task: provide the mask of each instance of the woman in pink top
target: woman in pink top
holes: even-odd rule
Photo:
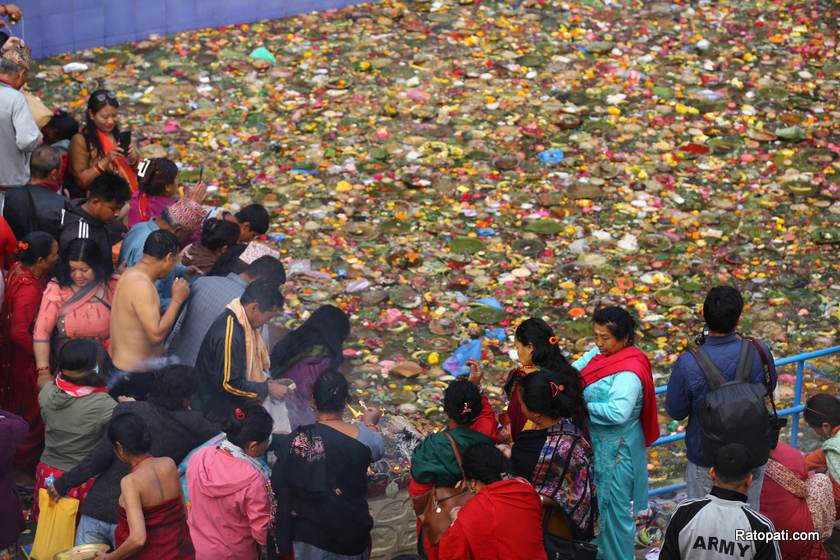
[[[174,204],[178,200],[180,189],[178,178],[179,168],[173,161],[165,158],[144,159],[139,163],[137,171],[139,190],[133,192],[125,224],[130,228],[139,223],[159,218],[165,209]],[[202,182],[190,189],[186,189],[185,196],[201,205],[206,195],[206,187]]]
[[[101,255],[95,243],[88,239],[73,240],[61,253],[59,262],[56,268],[56,278],[49,282],[43,295],[33,334],[33,347],[38,377],[38,388],[42,387],[52,381],[57,362],[56,357],[64,343],[72,339],[96,339],[103,344],[110,336],[110,307],[117,277],[107,277],[107,256]]]
[[[187,467],[187,487],[190,504],[188,523],[197,558],[204,560],[225,560],[233,558],[245,560],[258,560],[266,545],[269,526],[273,517],[274,501],[270,483],[270,469],[260,458],[266,453],[273,426],[272,418],[264,408],[257,404],[236,409],[225,427],[226,439],[216,446],[208,446],[197,451],[189,461]]]
[[[165,209],[173,204],[177,199],[179,186],[177,181],[178,169],[177,165],[169,159],[163,158],[144,159],[138,166],[138,182],[139,190],[132,194],[126,224],[130,228],[136,224],[160,217]]]

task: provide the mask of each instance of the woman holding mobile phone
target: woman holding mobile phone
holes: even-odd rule
[[[114,93],[107,90],[96,90],[91,95],[88,102],[85,127],[71,138],[69,152],[69,162],[70,178],[74,184],[68,185],[73,196],[84,196],[94,179],[106,171],[110,171],[123,177],[129,184],[133,193],[139,190],[136,167],[141,158],[140,150],[131,142],[130,131],[121,132],[118,123],[118,115],[119,103]]]

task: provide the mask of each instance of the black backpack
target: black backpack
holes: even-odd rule
[[[753,338],[743,338],[741,345],[734,381],[727,381],[702,347],[689,347],[707,381],[707,390],[703,401],[700,422],[701,445],[705,462],[711,466],[717,453],[722,446],[735,443],[742,444],[749,450],[751,470],[765,464],[768,460],[770,451],[776,447],[781,429],[787,421],[778,417],[771,389],[769,357]],[[765,374],[764,383],[751,383],[751,374],[756,352],[761,357]],[[768,411],[765,401],[768,397],[773,411]]]
[[[35,186],[22,186],[8,189],[5,193],[5,202],[1,212],[18,240],[33,231],[43,231],[58,239],[61,233],[67,211],[66,206],[67,201],[63,196],[43,187]]]

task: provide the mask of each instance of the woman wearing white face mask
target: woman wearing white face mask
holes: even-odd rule
[[[38,398],[45,427],[45,447],[36,470],[36,498],[33,503],[33,515],[37,520],[38,512],[37,490],[47,487],[46,480],[50,476],[57,478],[76,466],[90,454],[103,435],[116,403],[108,394],[103,377],[99,373],[104,350],[99,343],[91,340],[72,340],[63,346],[59,355],[60,370],[55,379],[42,388]],[[94,477],[67,492],[67,496],[77,498],[83,502],[94,482]]]

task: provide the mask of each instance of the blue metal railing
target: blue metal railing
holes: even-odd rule
[[[778,367],[794,363],[796,364],[796,377],[794,389],[794,402],[792,407],[778,411],[778,416],[793,416],[790,439],[790,445],[797,448],[798,438],[799,415],[805,408],[801,401],[806,361],[831,354],[840,352],[840,345],[819,350],[800,354],[776,360],[774,364]],[[650,489],[649,496],[655,496],[674,492],[687,487],[684,482]],[[685,439],[685,432],[659,437],[651,446],[660,446],[676,442]],[[667,393],[667,385],[655,388],[658,395]]]

